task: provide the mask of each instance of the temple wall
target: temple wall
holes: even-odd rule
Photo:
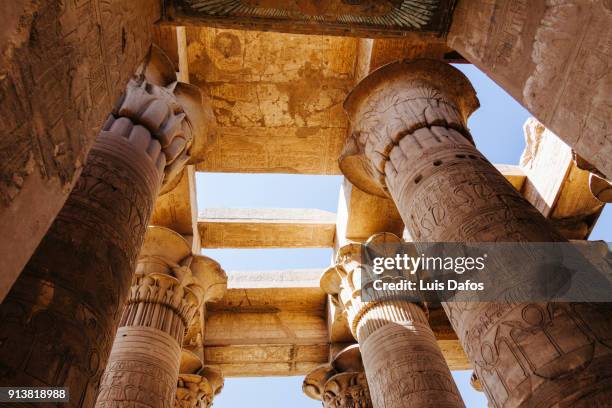
[[[146,53],[150,45],[155,22],[160,16],[159,2],[155,0],[112,0],[26,1],[5,1],[0,3],[0,160],[0,223],[3,229],[0,240],[4,255],[0,258],[0,300],[4,297],[66,200],[83,166],[87,154],[106,116],[125,87],[126,82]]]

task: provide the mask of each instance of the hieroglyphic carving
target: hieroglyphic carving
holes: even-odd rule
[[[528,202],[524,200],[474,146],[466,126],[467,117],[478,106],[471,86],[460,72],[442,63],[422,61],[392,64],[370,76],[355,89],[345,104],[351,119],[354,135],[347,147],[341,165],[347,177],[356,184],[383,194],[386,189],[396,204],[411,236],[417,241],[434,242],[484,242],[507,241],[559,242],[564,240]],[[588,309],[576,304],[514,303],[444,303],[444,308],[472,363],[491,404],[496,407],[532,406],[545,403],[584,406],[603,404],[609,399],[612,381],[612,351],[606,343],[612,309],[606,304],[589,304]],[[448,107],[455,113],[449,121]],[[372,118],[372,112],[377,112],[378,122]],[[414,99],[416,90],[422,97]]]
[[[179,365],[180,347],[173,337],[162,331],[144,326],[124,326],[118,330],[108,365],[100,382],[100,389],[95,406],[103,408],[112,407],[146,406],[164,408],[172,408],[176,389],[176,379],[178,375]]]
[[[321,277],[321,288],[331,296],[331,301],[342,308],[346,314],[352,332],[359,343],[374,408],[389,408],[411,406],[438,407],[464,407],[463,402],[429,324],[424,306],[386,297],[383,292],[379,298],[365,302],[361,297],[361,252],[362,244],[351,243],[340,248],[337,254],[337,264],[328,269]],[[388,232],[371,236],[367,243],[398,243],[402,241],[396,236]]]
[[[71,195],[46,236],[0,308],[0,315],[22,327],[18,330],[7,326],[0,349],[0,365],[3,384],[42,386],[70,386],[70,407],[92,406],[99,380],[107,360],[123,301],[127,293],[137,254],[151,211],[160,176],[150,160],[126,138],[110,129],[93,148],[84,171]]]
[[[160,16],[159,2],[152,0],[121,1],[116,0],[61,1],[3,2],[0,22],[5,29],[0,36],[0,117],[0,217],[3,230],[0,243],[7,253],[0,260],[0,268],[3,272],[0,282],[0,299],[4,297],[56,216],[82,170],[85,157],[114,101],[124,89],[126,81],[149,49],[153,24]]]
[[[581,155],[591,162],[609,179],[612,175],[612,165],[609,158],[612,154],[612,142],[607,120],[612,113],[612,109],[607,102],[607,91],[610,80],[610,62],[612,54],[609,31],[612,24],[612,11],[607,1],[555,1],[527,2],[523,0],[504,1],[474,0],[458,3],[448,37],[448,44],[490,76],[550,129]]]
[[[109,359],[109,368],[104,372],[96,407],[122,407],[143,404],[153,407],[170,407],[174,405],[176,385],[181,359],[181,348],[186,330],[198,310],[202,308],[204,302],[218,300],[226,289],[227,277],[217,262],[209,258],[192,254],[191,246],[180,234],[163,227],[150,226],[136,268],[136,273]],[[141,392],[129,391],[137,389]]]
[[[271,172],[325,174],[338,174],[336,159],[341,149],[347,122],[341,107],[342,102],[351,85],[356,41],[348,38],[298,35],[288,36],[276,33],[217,29],[201,27],[187,27],[190,78],[193,84],[209,90],[219,126],[219,137],[208,153],[201,156],[202,162],[197,169],[201,171],[246,172]]]

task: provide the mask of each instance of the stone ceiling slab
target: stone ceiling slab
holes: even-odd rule
[[[198,167],[199,171],[226,172],[272,172],[318,174],[338,174],[337,160],[346,132],[347,120],[342,108],[343,100],[352,87],[354,64],[356,56],[356,40],[351,38],[295,35],[205,28],[187,28],[187,48],[191,82],[207,90],[212,98],[214,111],[219,125],[217,142]]]

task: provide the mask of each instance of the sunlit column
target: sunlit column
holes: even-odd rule
[[[100,392],[96,403],[96,407],[124,407],[143,406],[165,408],[174,407],[183,340],[187,328],[199,309],[207,302],[217,300],[221,297],[226,287],[227,277],[217,262],[207,257],[192,254],[190,244],[179,234],[167,228],[153,226],[148,228],[146,238],[137,264],[136,273],[111,352],[106,370],[101,381]]]
[[[463,402],[429,324],[424,306],[401,300],[385,298],[384,294],[379,298],[366,300],[362,298],[361,290],[362,244],[353,243],[341,247],[337,254],[337,263],[326,271],[321,277],[321,288],[331,296],[331,300],[341,306],[346,311],[351,331],[359,343],[374,408],[397,408],[411,406],[439,408],[444,407],[464,407]],[[392,234],[379,234],[370,238],[369,242],[380,244],[387,242],[397,244],[401,240]]]
[[[431,60],[390,63],[364,79],[351,93],[345,102],[345,108],[350,118],[352,133],[348,139],[340,161],[342,172],[356,186],[366,191],[393,199],[412,238],[424,242],[566,242],[538,211],[522,198],[497,170],[475,147],[467,125],[467,117],[479,106],[475,91],[462,73],[448,64]],[[612,373],[611,308],[606,304],[486,303],[455,303],[442,304],[473,366],[491,405],[498,407],[565,406],[591,406],[608,404],[612,395]]]

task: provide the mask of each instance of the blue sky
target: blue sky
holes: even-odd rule
[[[317,176],[270,174],[240,174],[202,173],[197,176],[198,205],[200,209],[225,207],[238,208],[316,208],[335,212],[342,176]],[[459,65],[460,69],[467,75],[477,92],[481,106],[470,118],[469,125],[478,148],[494,163],[517,164],[524,147],[522,125],[531,115],[506,93],[472,65]],[[321,407],[321,403],[305,397],[301,391],[302,377],[287,377],[283,378],[227,378],[223,392],[215,399],[214,408],[239,408],[248,406],[258,408],[308,408]],[[206,250],[204,254],[218,260],[227,271],[302,268],[326,268],[331,260],[331,249],[283,249],[246,250],[236,249]],[[486,408],[484,395],[473,390],[469,384],[470,371],[458,371],[453,374],[468,408]],[[604,211],[590,239],[612,241],[612,211],[609,205]]]

